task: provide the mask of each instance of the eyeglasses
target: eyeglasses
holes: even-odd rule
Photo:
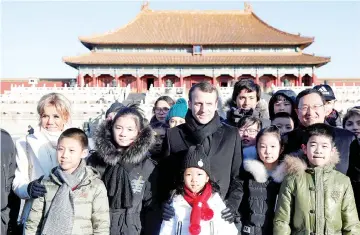
[[[314,105],[310,105],[312,106],[306,105],[299,107],[298,106],[298,110],[302,111],[303,112],[307,112],[309,108],[315,111],[318,111],[323,107],[325,106],[322,104],[318,104]]]
[[[163,108],[156,108],[154,109],[155,113],[161,113],[159,112],[167,113],[169,110],[169,108],[165,107]]]
[[[246,133],[252,135],[259,133],[258,132],[258,130],[256,129],[239,129],[239,133],[242,134]]]

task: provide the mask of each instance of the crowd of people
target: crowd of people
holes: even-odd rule
[[[360,234],[359,210],[360,202],[360,105],[349,109],[343,117],[335,109],[336,96],[330,86],[323,84],[304,90],[297,95],[291,90],[280,90],[274,93],[268,103],[261,98],[260,86],[250,79],[243,79],[235,83],[232,98],[225,102],[226,117],[218,113],[220,98],[216,87],[207,82],[201,82],[192,86],[186,101],[185,97],[175,101],[169,96],[159,96],[153,107],[153,118],[147,119],[137,105],[126,106],[115,102],[106,113],[106,118],[98,127],[93,137],[94,148],[90,149],[88,137],[83,130],[71,127],[71,103],[61,94],[51,93],[42,97],[38,103],[39,127],[29,129],[28,135],[14,142],[7,132],[1,128],[1,161],[2,165],[1,190],[1,234],[93,234],[132,235],[149,234],[153,235],[246,234],[268,235],[301,234]]]

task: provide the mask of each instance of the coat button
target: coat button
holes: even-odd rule
[[[310,187],[309,190],[311,191],[315,191],[315,187]]]
[[[310,235],[316,235],[316,233],[312,232],[311,231]]]
[[[310,213],[313,214],[315,213],[315,210],[310,210]]]

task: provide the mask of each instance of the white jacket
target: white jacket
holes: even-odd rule
[[[238,231],[234,224],[235,223],[229,223],[221,218],[221,211],[225,209],[226,207],[224,203],[218,193],[214,193],[208,201],[208,205],[214,212],[214,217],[208,221],[200,220],[201,231],[200,235],[237,235]],[[163,221],[161,226],[160,235],[190,235],[189,231],[190,221],[190,217],[192,208],[184,198],[182,195],[177,195],[173,200],[172,205],[175,210],[175,217],[168,221]]]
[[[25,137],[19,139],[15,142],[17,153],[16,159],[17,167],[15,172],[15,176],[12,187],[15,193],[19,198],[24,199],[29,199],[29,196],[27,192],[27,187],[30,182],[39,178],[43,175],[46,179],[50,173],[51,169],[59,165],[58,164],[56,154],[56,150],[53,148],[51,146],[48,139],[40,132],[36,132],[32,135],[28,135]],[[30,200],[26,200],[24,208],[24,212],[31,208]]]

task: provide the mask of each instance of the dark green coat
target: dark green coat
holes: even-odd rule
[[[297,156],[286,156],[285,161],[288,171],[288,175],[284,180],[281,186],[274,221],[274,235],[284,235],[288,234],[297,235],[341,235],[345,234],[350,235],[360,235],[360,224],[356,207],[352,186],[348,177],[334,169],[335,164],[339,161],[339,156],[337,152],[327,165],[323,167],[310,168],[305,160],[305,156],[295,157]]]

